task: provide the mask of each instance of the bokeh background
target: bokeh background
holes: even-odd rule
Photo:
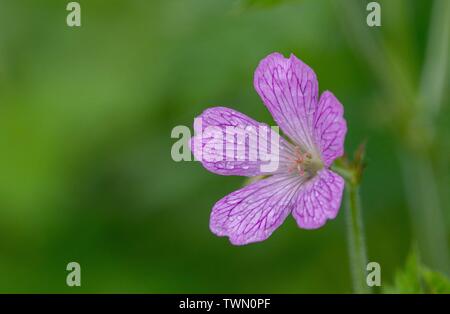
[[[243,178],[218,176],[207,172],[198,162],[174,162],[171,158],[171,129],[177,125],[192,125],[193,118],[211,105],[230,106],[256,119],[272,124],[272,119],[253,88],[253,72],[260,60],[271,52],[294,53],[317,72],[321,91],[330,89],[344,105],[349,128],[345,146],[349,156],[363,140],[367,140],[367,164],[361,188],[369,260],[381,263],[383,285],[393,284],[412,247],[418,245],[424,265],[444,273],[448,271],[449,211],[449,172],[448,1],[406,0],[379,1],[382,9],[382,27],[369,28],[366,23],[368,1],[338,0],[179,0],[151,1],[141,0],[81,1],[82,27],[73,29],[66,25],[66,1],[0,0],[0,292],[251,293],[347,293],[352,292],[346,238],[345,210],[323,228],[315,231],[299,230],[291,217],[265,242],[239,247],[231,246],[226,238],[215,237],[208,228],[210,210],[217,200],[243,185]],[[66,287],[66,265],[73,260],[81,264],[82,287]]]

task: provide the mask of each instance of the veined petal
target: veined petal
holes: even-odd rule
[[[260,180],[230,194],[218,201],[213,208],[210,220],[210,228],[212,232],[219,236],[228,236],[232,244],[237,245],[242,245],[254,242],[262,241],[268,238],[276,228],[280,226],[291,211],[295,204],[296,194],[301,183],[298,177],[291,177],[275,175],[268,178]]]
[[[271,174],[280,172],[287,168],[289,162],[295,154],[293,146],[283,139],[266,124],[258,122],[239,112],[225,107],[214,107],[206,110],[196,119],[194,125],[195,135],[191,140],[191,149],[194,155],[206,169],[214,173],[224,175],[254,176]]]
[[[312,179],[304,184],[297,195],[295,208],[293,209],[292,213],[299,227],[306,229],[315,229],[323,226],[328,219],[334,219],[338,213],[341,203],[344,186],[344,181],[342,177],[327,169],[323,169]]]
[[[312,127],[314,110],[316,110],[318,95],[318,82],[314,71],[292,54],[289,59],[285,58],[280,53],[273,53],[261,61],[255,72],[254,81],[254,87],[271,113],[274,119],[283,131],[286,134],[294,141],[305,149],[310,151],[314,149],[313,132]]]
[[[322,92],[317,109],[314,115],[314,136],[316,144],[320,151],[322,159],[327,167],[337,158],[343,155],[344,151],[344,141],[347,130],[346,122],[343,116],[344,110],[342,105],[332,93],[328,91]]]

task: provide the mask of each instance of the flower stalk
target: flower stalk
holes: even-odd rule
[[[366,283],[367,250],[366,249],[364,229],[362,215],[362,209],[359,190],[364,164],[363,160],[365,144],[362,144],[356,152],[353,162],[349,162],[345,157],[336,162],[332,169],[341,175],[346,180],[345,193],[345,208],[346,214],[347,234],[349,257],[350,268],[352,279],[353,292],[361,294],[364,293],[372,293]]]
[[[367,257],[364,233],[361,210],[361,205],[359,191],[359,186],[348,182],[345,189],[345,205],[347,225],[347,232],[349,251],[349,255],[353,287],[354,293],[366,293],[370,292],[366,283],[365,276],[367,261]]]

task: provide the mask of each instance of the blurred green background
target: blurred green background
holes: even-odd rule
[[[66,25],[66,1],[0,0],[0,292],[63,292],[238,293],[351,293],[344,210],[323,228],[313,231],[299,230],[291,217],[265,242],[239,247],[231,246],[226,238],[215,237],[208,229],[210,210],[217,200],[241,186],[244,178],[218,176],[207,172],[198,162],[174,162],[171,158],[171,129],[177,125],[192,125],[193,118],[210,105],[230,106],[256,119],[272,124],[272,119],[253,88],[253,72],[260,60],[271,52],[294,53],[315,70],[322,90],[330,90],[343,102],[349,131],[344,145],[349,155],[367,138],[367,165],[361,189],[369,260],[381,263],[383,285],[391,284],[415,242],[421,247],[424,263],[443,272],[448,271],[449,209],[449,137],[448,51],[441,46],[448,32],[434,15],[448,11],[448,1],[404,0],[379,1],[382,8],[382,27],[369,28],[366,23],[366,1],[298,0],[283,1],[251,0],[177,0],[155,1],[138,0],[80,1],[82,27],[73,29]],[[82,287],[66,287],[66,265],[73,260],[81,264]],[[422,70],[431,64],[428,77]],[[447,8],[433,10],[435,4]],[[438,31],[431,31],[434,20]]]

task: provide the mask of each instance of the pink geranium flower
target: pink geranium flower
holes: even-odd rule
[[[267,239],[283,222],[288,215],[292,214],[300,228],[315,229],[324,225],[328,219],[334,219],[340,207],[344,185],[344,179],[329,169],[334,160],[343,155],[343,145],[347,129],[341,104],[331,92],[326,91],[318,98],[318,82],[314,71],[295,56],[284,58],[280,53],[273,53],[261,61],[255,72],[254,81],[255,88],[278,125],[290,141],[281,138],[278,145],[279,151],[279,165],[276,170],[268,174],[261,171],[262,160],[227,160],[224,150],[204,150],[211,138],[202,134],[205,129],[212,127],[226,132],[225,128],[229,126],[239,126],[244,130],[250,127],[267,126],[224,106],[206,109],[200,116],[202,123],[201,129],[195,126],[196,135],[192,139],[191,148],[197,159],[210,171],[221,175],[260,176],[264,177],[224,197],[214,205],[210,219],[210,230],[218,236],[228,236],[232,244],[242,245]],[[238,151],[252,149],[246,141],[233,143]]]

